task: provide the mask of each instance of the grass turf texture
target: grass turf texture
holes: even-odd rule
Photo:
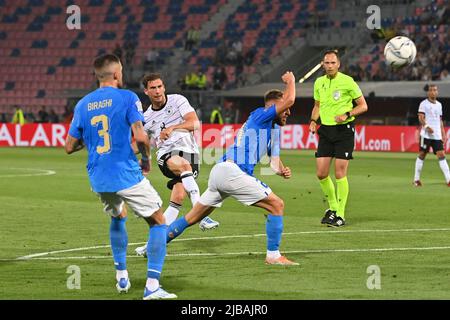
[[[315,161],[312,151],[282,151],[284,163],[292,169],[293,176],[289,181],[276,176],[260,176],[285,202],[284,234],[280,250],[301,265],[292,267],[268,266],[263,263],[266,246],[264,212],[260,209],[244,206],[232,199],[225,200],[224,206],[211,215],[222,224],[217,230],[202,233],[197,226],[190,227],[180,238],[169,245],[161,282],[164,288],[177,294],[180,299],[450,299],[450,247],[448,240],[450,234],[449,191],[434,155],[428,155],[422,174],[423,188],[412,187],[415,154],[373,153],[356,152],[349,169],[350,193],[346,216],[347,225],[339,230],[319,225],[326,207],[315,173]],[[69,157],[60,149],[0,148],[0,235],[0,299],[141,299],[146,278],[146,259],[134,256],[134,248],[146,241],[148,232],[145,222],[135,218],[131,213],[127,223],[129,237],[128,266],[132,287],[128,295],[119,295],[115,288],[115,273],[109,246],[109,218],[103,213],[101,203],[90,190],[85,167],[86,155],[85,150]],[[153,168],[149,178],[167,205],[169,197],[166,181],[153,161]],[[77,264],[81,271],[81,290],[67,290],[67,267]],[[19,257],[37,253],[103,245],[101,248],[51,254],[40,257],[60,260],[14,260]],[[367,267],[375,264],[381,269],[381,290],[369,290],[366,284],[369,277]],[[201,191],[205,190],[210,166],[202,165],[198,181]],[[10,176],[35,172],[27,169],[41,169],[57,171],[55,175],[41,176]],[[183,215],[191,207],[187,198],[182,209]],[[423,250],[404,250],[408,248],[435,248]],[[384,249],[375,252],[367,249]]]

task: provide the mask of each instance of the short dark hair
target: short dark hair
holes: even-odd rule
[[[94,69],[97,70],[103,68],[103,67],[112,63],[120,63],[120,61],[119,57],[114,54],[107,53],[97,57],[94,61]]]
[[[120,60],[119,57],[114,54],[107,53],[102,55],[95,58],[93,66],[94,66],[94,71],[97,78],[102,78],[106,76],[106,74],[100,74],[99,71],[105,67],[113,63],[117,63],[120,64]]]
[[[436,87],[437,89],[437,84],[431,83],[427,84],[426,84],[424,88],[424,91],[428,92],[431,87]]]
[[[264,96],[264,102],[266,103],[271,100],[277,100],[282,98],[283,96],[283,91],[277,89],[273,89],[268,91],[267,91]]]
[[[339,51],[336,49],[328,49],[324,52],[323,57],[324,57],[329,54],[335,54],[338,60],[340,60]]]
[[[148,82],[150,82],[159,79],[164,82],[162,78],[161,74],[157,73],[150,73],[146,75],[142,78],[142,83],[145,89],[146,87],[147,89]]]

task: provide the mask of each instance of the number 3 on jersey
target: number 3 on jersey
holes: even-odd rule
[[[92,126],[97,127],[100,122],[102,125],[102,129],[98,130],[98,132],[99,136],[103,138],[104,142],[103,146],[98,145],[96,149],[97,153],[100,154],[108,153],[109,152],[111,148],[110,141],[110,136],[108,132],[109,128],[108,116],[104,115],[100,115],[93,117],[91,120],[91,124]]]

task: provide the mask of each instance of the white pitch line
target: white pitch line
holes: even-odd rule
[[[10,170],[20,170],[37,171],[41,171],[37,173],[13,174],[0,175],[0,177],[4,178],[5,177],[22,177],[39,176],[43,176],[52,175],[56,174],[56,171],[43,169],[27,168],[7,168]]]
[[[360,233],[379,233],[402,232],[429,232],[450,231],[450,228],[438,228],[434,229],[390,229],[372,230],[368,229],[364,230],[344,230],[338,231],[334,230],[326,231],[303,231],[299,232],[283,233],[283,236],[290,235],[313,234],[337,234]],[[36,258],[48,255],[61,253],[81,251],[91,250],[105,248],[110,248],[110,245],[99,245],[97,246],[85,247],[69,249],[38,253],[24,256],[16,258],[16,260],[21,260],[36,259]],[[176,239],[172,242],[190,241],[205,240],[218,240],[222,239],[243,238],[265,237],[267,234],[255,234],[253,235],[232,235],[226,236],[204,237],[186,238]],[[129,243],[129,245],[142,245],[147,242],[140,242],[138,243]]]
[[[403,251],[419,251],[442,250],[450,250],[450,246],[436,247],[412,247],[386,248],[340,249],[323,249],[301,250],[291,250],[283,251],[283,253],[288,254],[300,253],[304,254],[321,253],[349,253],[372,252],[380,252]],[[264,255],[267,253],[266,252],[236,252],[214,253],[187,253],[167,254],[166,258],[189,257],[204,257],[213,256],[217,257],[224,256],[234,256],[257,255]],[[42,257],[34,258],[31,260],[72,260],[95,259],[112,259],[112,256],[74,256],[70,257]],[[18,261],[13,259],[0,259],[0,261],[9,261],[7,262]],[[135,255],[131,256],[127,256],[127,258],[138,258],[143,259],[142,257]]]

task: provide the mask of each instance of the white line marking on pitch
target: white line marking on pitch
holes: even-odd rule
[[[444,246],[442,247],[414,247],[406,248],[402,247],[396,248],[376,248],[354,249],[323,249],[301,250],[294,250],[282,251],[286,254],[301,253],[305,254],[318,253],[348,253],[371,252],[380,252],[403,251],[418,251],[441,250],[450,250],[450,246]],[[223,256],[233,256],[256,255],[264,255],[267,253],[266,252],[239,252],[217,253],[187,253],[167,254],[167,258],[188,257]],[[33,258],[33,260],[71,260],[94,259],[111,259],[111,256],[74,256],[70,257],[41,257]],[[145,258],[135,255],[131,256],[127,256],[127,258],[138,258],[143,259]],[[0,261],[18,261],[13,259],[0,259]]]
[[[41,171],[37,173],[24,173],[0,175],[0,177],[4,178],[5,177],[22,177],[39,176],[43,176],[52,175],[56,174],[56,171],[43,169],[25,168],[7,168],[10,170],[16,170],[21,171],[19,170],[34,171]]]
[[[439,228],[435,229],[395,229],[373,230],[368,229],[366,230],[346,230],[338,231],[334,230],[328,231],[303,231],[299,232],[283,233],[283,236],[288,235],[315,234],[337,234],[360,233],[375,233],[406,232],[429,232],[450,231],[450,228]],[[81,251],[91,250],[105,248],[110,248],[110,245],[99,245],[97,246],[85,247],[53,251],[33,254],[20,257],[16,258],[16,260],[23,260],[36,259],[36,258],[48,255],[61,253]],[[226,236],[204,237],[189,238],[183,239],[184,238],[172,240],[174,242],[203,240],[233,239],[231,238],[244,238],[265,237],[267,234],[255,234],[253,235],[232,235]],[[129,243],[129,246],[137,245],[141,245],[146,242],[140,242],[138,243]]]

